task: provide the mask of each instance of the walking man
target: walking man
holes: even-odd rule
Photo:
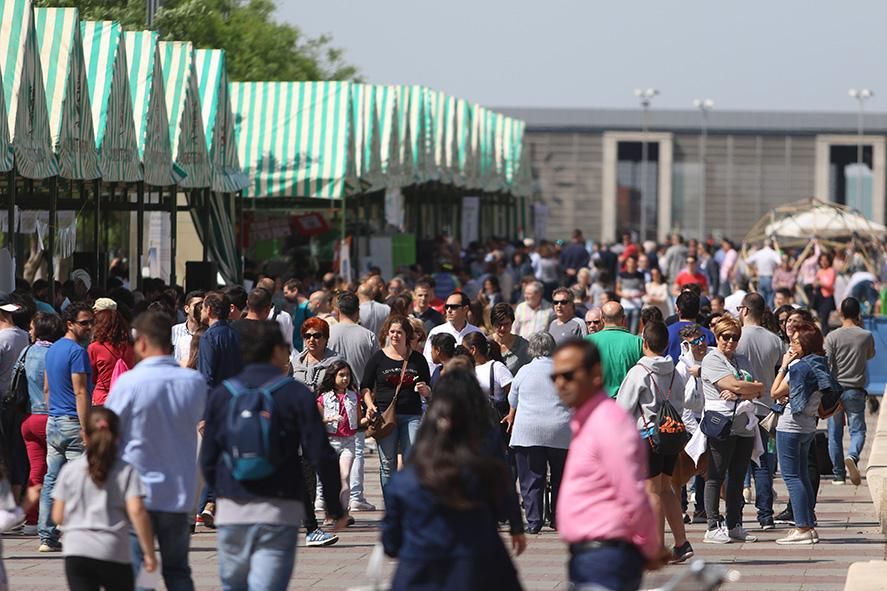
[[[571,290],[564,287],[554,289],[552,296],[552,302],[554,309],[555,317],[548,326],[548,331],[555,340],[557,345],[571,338],[583,338],[587,333],[586,325],[583,320],[575,316],[575,308]]]
[[[834,467],[834,484],[843,484],[848,475],[852,484],[859,486],[861,482],[858,464],[866,438],[865,403],[867,380],[867,361],[875,355],[874,339],[872,333],[861,327],[861,306],[857,299],[848,296],[841,305],[842,326],[827,335],[825,341],[826,354],[833,372],[844,389],[841,399],[843,408],[831,416],[828,421],[829,451]],[[849,425],[851,444],[848,454],[844,457],[843,438],[845,413]]]
[[[206,294],[202,307],[203,321],[209,327],[201,338],[198,357],[198,371],[203,375],[208,387],[212,388],[224,380],[239,373],[242,365],[239,349],[239,337],[237,332],[228,321],[231,305],[227,295],[221,292],[215,291]]]
[[[189,359],[191,342],[193,336],[197,331],[201,323],[200,310],[205,293],[201,290],[192,290],[185,297],[184,311],[186,315],[186,319],[184,323],[177,324],[172,327],[172,344],[176,361],[180,363]]]
[[[473,332],[480,332],[479,328],[467,322],[468,309],[470,305],[470,299],[463,292],[454,292],[447,299],[445,304],[446,322],[432,329],[427,336],[423,354],[429,364],[429,369],[433,374],[434,365],[431,354],[431,341],[433,336],[443,333],[453,335],[457,345],[461,344],[463,337]]]
[[[512,328],[512,332],[526,339],[536,333],[546,331],[554,317],[554,311],[551,304],[543,299],[544,287],[540,281],[534,281],[525,285],[523,293],[524,301],[518,304],[515,309],[515,321]]]
[[[603,369],[604,387],[610,397],[615,398],[622,382],[628,372],[639,360],[643,354],[641,337],[631,334],[625,326],[625,315],[621,304],[615,301],[611,301],[604,304],[601,309],[604,328],[585,337],[596,345]]]
[[[162,573],[167,588],[171,591],[189,591],[194,589],[188,558],[190,539],[191,514],[197,483],[197,426],[202,417],[206,402],[207,384],[199,373],[179,366],[172,354],[171,319],[161,312],[148,311],[136,318],[133,325],[135,333],[134,351],[137,365],[118,379],[108,396],[107,406],[120,416],[120,425],[122,457],[139,472],[147,493],[145,501],[160,550]],[[133,567],[137,573],[142,562],[142,554],[137,537],[132,533]]]

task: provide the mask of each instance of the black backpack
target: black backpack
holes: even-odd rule
[[[666,396],[662,402],[653,423],[645,423],[644,432],[654,452],[663,455],[675,455],[683,450],[690,438],[685,425],[680,415],[669,400],[671,387],[674,381],[675,372],[673,372]],[[649,372],[656,394],[661,395],[659,388],[654,379],[651,372]],[[638,409],[643,417],[643,412],[638,399]]]

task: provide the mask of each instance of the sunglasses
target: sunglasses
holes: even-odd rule
[[[687,341],[690,345],[695,346],[697,346],[705,342],[705,335],[700,335],[700,336],[694,339]]]
[[[576,369],[560,372],[554,372],[550,374],[551,382],[556,382],[558,378],[562,378],[569,383],[575,379],[575,374],[578,370],[578,368]]]
[[[729,333],[727,334],[722,334],[718,337],[725,341],[731,341],[737,344],[740,339],[740,335]]]
[[[556,306],[559,305],[567,305],[572,302],[571,301],[566,299],[562,300],[553,300],[552,304]]]
[[[323,334],[321,333],[306,333],[302,338],[306,340],[319,339],[323,338]]]
[[[447,310],[454,310],[459,309],[463,307],[465,307],[465,305],[461,304],[445,304],[444,308]]]
[[[595,325],[604,323],[602,319],[599,320],[588,320],[587,319],[586,324],[590,324]]]
[[[83,320],[79,321],[75,321],[75,323],[81,326],[85,327],[89,327],[94,325],[94,320]]]

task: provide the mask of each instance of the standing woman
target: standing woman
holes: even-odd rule
[[[95,326],[93,336],[93,342],[89,345],[87,350],[91,365],[94,384],[92,402],[93,406],[99,406],[104,404],[111,387],[111,378],[118,361],[122,359],[128,368],[132,368],[135,363],[133,346],[131,340],[131,332],[128,324],[118,312],[116,303],[107,298],[99,298],[94,306],[95,314]]]
[[[514,310],[510,304],[500,303],[494,306],[491,312],[491,320],[492,330],[490,338],[499,345],[502,361],[514,376],[520,368],[532,360],[529,351],[529,345],[527,340],[520,336],[512,333],[512,326],[515,320]]]
[[[445,373],[436,386],[434,399],[418,433],[416,452],[408,458],[405,469],[394,476],[385,491],[386,510],[382,530],[382,542],[386,555],[400,558],[391,586],[392,590],[512,591],[522,589],[516,572],[498,531],[498,523],[506,513],[506,469],[501,461],[483,452],[484,440],[488,432],[483,413],[477,412],[480,393],[465,370],[455,369]],[[512,536],[515,553],[519,554],[524,548],[523,535]]]
[[[31,321],[30,332],[32,344],[23,351],[19,360],[23,365],[27,379],[31,413],[24,420],[21,426],[21,432],[30,465],[28,486],[42,486],[47,469],[46,459],[47,453],[46,427],[48,416],[48,409],[44,393],[45,377],[45,355],[50,346],[64,335],[65,327],[58,315],[39,311]],[[50,515],[38,516],[37,504],[27,512],[24,533],[31,536],[36,532],[39,517],[43,517],[39,522],[46,526]]]
[[[312,393],[316,396],[320,393],[318,389],[324,378],[326,369],[336,361],[342,360],[341,356],[326,346],[329,340],[329,324],[324,320],[317,317],[313,317],[305,320],[302,324],[300,334],[304,344],[304,350],[300,353],[294,350],[290,358],[293,371],[293,377],[308,386]]]
[[[706,433],[709,452],[709,462],[706,476],[704,499],[708,528],[703,541],[707,543],[729,543],[733,541],[754,542],[757,538],[748,534],[740,524],[743,501],[742,493],[744,477],[747,471],[753,451],[755,430],[746,430],[749,414],[735,412],[741,401],[758,398],[763,390],[763,383],[749,380],[748,363],[744,357],[735,353],[741,334],[741,327],[738,320],[728,314],[719,318],[711,328],[716,337],[717,347],[710,349],[703,359],[701,367],[704,401],[703,425],[706,421],[704,416],[714,412],[723,419],[732,421],[732,428],[720,441]],[[719,508],[721,486],[727,480],[726,495],[726,524],[721,519]]]
[[[421,397],[427,398],[431,394],[428,364],[423,355],[411,349],[410,342],[413,336],[413,326],[405,316],[390,315],[382,326],[381,333],[387,337],[385,346],[371,356],[366,365],[361,385],[361,393],[367,408],[368,420],[373,421],[375,416],[385,412],[397,393],[395,427],[389,435],[377,441],[380,461],[380,479],[384,493],[392,474],[396,470],[398,447],[406,462],[418,431],[422,410]]]
[[[645,305],[656,307],[660,310],[664,318],[668,318],[671,314],[671,300],[668,283],[664,281],[662,274],[658,267],[653,267],[650,271],[650,281],[646,283],[645,289],[645,293],[642,298]]]
[[[556,528],[556,510],[559,491],[568,449],[571,438],[570,423],[571,415],[569,409],[563,404],[551,379],[552,369],[552,354],[555,348],[554,338],[549,333],[537,333],[530,337],[530,351],[533,356],[533,361],[521,368],[514,380],[508,398],[513,419],[510,444],[516,459],[517,472],[528,524],[528,533],[539,533],[543,524],[543,501],[546,484],[546,475],[550,473],[551,491],[551,527]]]
[[[621,300],[621,304],[625,312],[629,331],[633,334],[638,334],[638,329],[641,309],[643,305],[643,297],[645,293],[645,276],[637,269],[637,259],[631,255],[625,261],[625,270],[619,273],[617,277],[615,290],[617,295]]]
[[[784,357],[771,391],[774,399],[785,407],[777,425],[776,441],[779,466],[789,492],[795,527],[786,537],[776,540],[776,544],[791,545],[814,544],[818,542],[818,536],[814,529],[816,492],[812,484],[807,464],[816,429],[817,413],[822,396],[823,384],[831,384],[832,389],[841,389],[829,370],[825,356],[821,331],[812,322],[801,322],[793,327],[790,346]]]
[[[816,273],[814,297],[814,304],[824,336],[830,331],[829,323],[829,316],[836,308],[834,296],[835,292],[836,272],[833,266],[833,258],[831,254],[827,253],[821,253],[818,259],[818,263],[819,267]]]

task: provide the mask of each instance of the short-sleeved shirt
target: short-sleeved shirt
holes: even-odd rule
[[[597,347],[600,354],[603,371],[604,387],[610,397],[615,398],[622,382],[628,372],[638,361],[643,356],[642,345],[642,340],[639,336],[631,334],[627,329],[620,327],[606,327],[602,330],[585,338],[591,340]]]
[[[371,357],[367,363],[361,385],[361,389],[368,388],[372,390],[376,406],[380,412],[384,412],[391,402],[401,375],[404,361],[388,357],[383,350],[379,350]],[[416,382],[424,382],[430,385],[431,381],[428,364],[423,356],[419,353],[414,351],[409,356],[406,369],[403,376],[401,389],[398,395],[397,410],[397,415],[420,415],[422,412],[420,396],[415,389]]]
[[[93,481],[88,472],[88,459],[85,455],[64,465],[52,492],[52,498],[65,503],[64,530],[65,541],[62,552],[67,556],[79,556],[125,564],[131,563],[130,524],[126,511],[126,499],[145,496],[145,489],[140,477],[132,466],[120,459],[114,462],[104,483],[100,486]]]
[[[86,350],[80,344],[69,338],[62,338],[55,342],[46,353],[45,362],[46,377],[49,385],[49,415],[53,417],[68,416],[78,417],[72,379],[72,374],[86,374],[87,380],[87,392],[91,394],[91,364]]]
[[[9,388],[11,384],[12,374],[13,369],[22,351],[27,347],[30,342],[29,336],[27,332],[17,327],[12,327],[0,330],[0,391],[5,393]]]
[[[504,400],[506,397],[504,389],[512,383],[513,379],[513,375],[502,362],[492,360],[475,367],[477,377],[483,392],[497,402]],[[491,395],[491,387],[494,389]]]
[[[548,331],[558,345],[567,340],[575,338],[583,338],[587,333],[587,327],[582,319],[574,317],[566,322],[561,322],[557,319],[552,320],[548,327]]]
[[[741,337],[737,347],[736,353],[747,358],[751,375],[754,380],[759,381],[765,386],[760,400],[761,404],[769,407],[772,403],[772,398],[770,392],[783,352],[783,343],[777,335],[763,327],[754,325],[743,326]],[[757,406],[758,414],[766,414],[766,410],[761,406]]]
[[[516,375],[519,369],[532,361],[529,351],[529,344],[527,340],[518,335],[514,335],[514,339],[509,349],[501,351],[503,362],[512,374]]]
[[[705,410],[717,412],[726,416],[732,416],[739,401],[726,401],[720,398],[721,389],[717,387],[717,382],[726,377],[731,376],[741,380],[745,377],[743,371],[748,373],[748,364],[745,358],[737,354],[730,361],[719,349],[711,348],[702,361],[701,370]],[[748,416],[742,412],[741,414],[735,414],[731,434],[746,437],[754,437],[754,430],[748,432],[745,428],[748,422]]]

